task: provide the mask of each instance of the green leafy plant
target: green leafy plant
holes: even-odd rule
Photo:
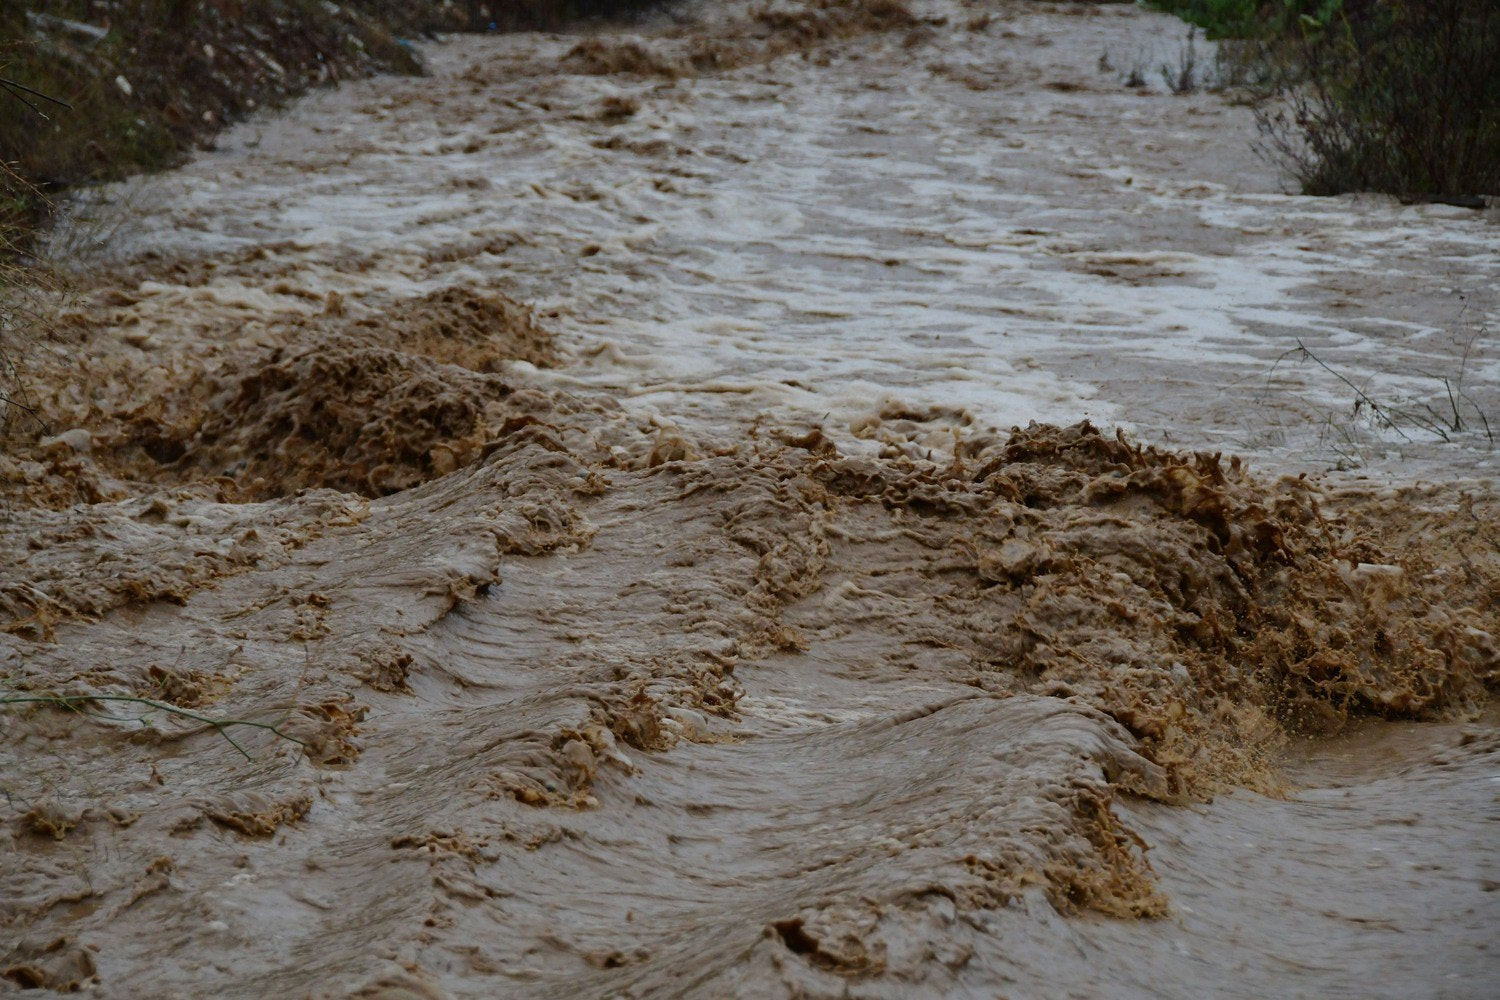
[[[1203,29],[1210,39],[1272,38],[1281,35],[1298,26],[1326,26],[1333,23],[1341,16],[1344,0],[1151,0],[1151,6],[1177,16]]]

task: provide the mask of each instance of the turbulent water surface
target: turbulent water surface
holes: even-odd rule
[[[1182,24],[1132,7],[1004,2],[700,4],[687,15],[579,34],[457,38],[426,48],[430,76],[348,84],[237,128],[181,170],[96,192],[61,228],[78,272],[37,384],[77,426],[0,465],[4,691],[0,772],[9,842],[0,861],[0,989],[85,987],[109,996],[1489,996],[1499,992],[1496,719],[1484,703],[1500,671],[1500,506],[1486,416],[1500,414],[1500,282],[1494,214],[1365,198],[1293,197],[1253,150],[1254,113],[1214,92],[1170,93],[1157,67],[1181,60]]]

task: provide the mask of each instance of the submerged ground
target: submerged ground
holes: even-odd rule
[[[1252,150],[1253,113],[1212,93],[1171,94],[1157,67],[1178,61],[1184,26],[1128,6],[868,1],[760,6],[714,3],[630,32],[459,38],[426,50],[431,76],[349,84],[237,129],[186,168],[80,200],[57,239],[77,278],[34,368],[51,435],[0,462],[4,691],[0,769],[8,842],[0,864],[0,989],[88,985],[107,996],[1488,996],[1497,991],[1496,716],[1485,707],[1500,665],[1500,507],[1486,419],[1500,412],[1494,216],[1448,208],[1290,196]]]

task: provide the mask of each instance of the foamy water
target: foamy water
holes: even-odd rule
[[[1097,60],[1169,62],[1184,28],[1169,18],[1109,9],[1063,18],[1016,8],[981,32],[963,30],[963,8],[931,7],[949,21],[915,49],[886,34],[812,62],[789,58],[720,75],[675,80],[556,72],[573,37],[461,38],[428,50],[433,80],[363,82],[301,102],[294,113],[243,125],[188,168],[106,194],[132,202],[136,213],[113,249],[200,254],[271,244],[309,290],[412,292],[455,283],[497,288],[557,313],[577,358],[558,381],[607,389],[672,423],[721,426],[767,410],[842,431],[888,401],[964,409],[985,426],[1088,418],[1192,447],[1229,449],[1298,469],[1347,464],[1493,475],[1494,453],[1475,416],[1500,410],[1500,358],[1492,334],[1500,315],[1500,266],[1493,218],[1448,207],[1404,207],[1376,198],[1307,199],[1280,194],[1285,181],[1255,154],[1253,115],[1212,95],[1130,91]],[[1356,387],[1391,408],[1426,402],[1443,417],[1447,390],[1462,374],[1469,431],[1434,456],[1432,432],[1374,427],[1355,410]],[[640,108],[623,121],[599,121],[606,98]],[[1334,371],[1288,356],[1300,340]]]
[[[1,983],[86,984],[113,995],[498,996],[1485,996],[1496,992],[1495,718],[1476,709],[1500,672],[1493,580],[1494,452],[1477,426],[1450,436],[1373,426],[1352,408],[1354,387],[1399,406],[1427,403],[1460,368],[1474,412],[1500,413],[1500,361],[1489,333],[1500,314],[1494,216],[1366,198],[1296,198],[1252,152],[1253,115],[1215,95],[1126,89],[1123,68],[1171,59],[1186,29],[1173,19],[1119,6],[943,3],[855,38],[817,37],[782,57],[678,77],[583,73],[572,36],[463,37],[425,48],[431,76],[352,83],[238,127],[183,169],[92,192],[59,243],[129,208],[110,244],[79,256],[109,266],[79,310],[96,365],[121,365],[118,435],[139,495],[21,510],[0,537],[18,569],[2,607],[36,612],[0,635],[6,689],[145,696],[280,727],[223,731],[158,711],[147,725],[56,711],[0,715],[0,764],[16,863],[0,867]],[[1244,477],[1237,466],[1147,453],[1090,428],[1042,428],[1009,441],[989,428],[1087,419],[1175,448],[1238,451],[1274,473],[1350,465],[1398,485],[1384,492]],[[701,41],[748,45],[743,4],[701,4],[697,22],[600,31],[594,41],[678,54]],[[535,310],[537,361],[475,362],[464,324],[495,291]],[[1360,714],[1441,717],[1445,723],[1356,725],[1334,742],[1300,736]],[[386,460],[418,485],[391,491],[364,465]],[[1470,480],[1470,493],[1399,485],[1421,475]],[[1299,339],[1329,367],[1287,355]],[[132,397],[161,389],[161,415]]]

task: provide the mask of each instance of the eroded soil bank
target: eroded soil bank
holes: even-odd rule
[[[1475,429],[1440,440],[1350,422],[1339,454],[1322,435],[1340,383],[1323,368],[1278,365],[1287,329],[1365,385],[1378,375],[1414,400],[1446,349],[1445,296],[1461,288],[1469,317],[1495,314],[1492,222],[1440,209],[1285,197],[1243,149],[1250,115],[1216,97],[1128,88],[1113,69],[1177,23],[1126,7],[869,2],[718,6],[632,34],[460,39],[429,51],[434,77],[353,84],[230,134],[222,150],[158,180],[105,191],[75,217],[133,203],[108,255],[84,257],[55,339],[35,364],[38,402],[56,425],[0,465],[4,696],[0,749],[7,844],[0,870],[0,989],[87,987],[108,996],[1203,996],[1484,996],[1497,986],[1493,687],[1500,671],[1500,511],[1486,439]],[[1480,412],[1494,403],[1493,361],[1476,339],[1466,390]],[[1370,476],[1303,475],[1354,457]]]

